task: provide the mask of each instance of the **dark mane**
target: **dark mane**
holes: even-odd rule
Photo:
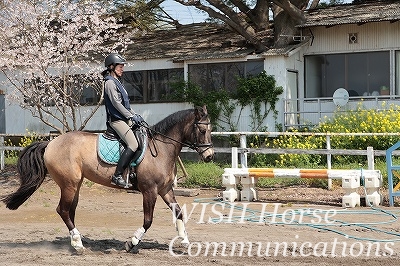
[[[156,124],[151,127],[151,129],[155,131],[156,133],[167,134],[167,133],[172,127],[178,123],[183,122],[185,119],[189,114],[194,112],[194,109],[188,109],[186,110],[182,110],[174,113],[168,116]]]

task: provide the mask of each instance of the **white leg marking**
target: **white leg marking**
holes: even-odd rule
[[[185,229],[185,226],[182,220],[181,219],[177,219],[176,222],[176,228],[178,232],[178,236],[182,239],[181,244],[182,245],[186,247],[188,246],[190,242],[189,242],[187,233]]]
[[[142,226],[141,228],[137,229],[132,238],[132,240],[131,240],[133,245],[136,246],[141,241],[143,236],[144,236],[145,232],[145,230]]]
[[[75,228],[70,231],[71,242],[71,246],[77,251],[80,252],[84,250],[85,249],[82,243],[81,239],[81,235],[79,231]]]

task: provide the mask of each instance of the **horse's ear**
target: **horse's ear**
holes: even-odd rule
[[[197,119],[198,120],[199,120],[205,116],[207,116],[208,115],[206,105],[203,105],[203,107],[199,107],[199,106],[195,108],[195,115]]]
[[[204,114],[207,115],[208,114],[206,105],[203,105],[203,108],[202,106]]]

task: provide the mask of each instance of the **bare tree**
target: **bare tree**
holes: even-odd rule
[[[274,0],[270,1],[262,0],[251,1],[235,0],[204,0],[173,0],[185,6],[192,6],[207,13],[209,17],[217,19],[228,25],[234,30],[240,34],[260,52],[266,50],[268,46],[280,47],[288,44],[293,40],[293,36],[299,35],[299,31],[295,26],[303,22],[305,18],[303,13],[306,8],[314,8],[319,4],[320,0]],[[274,40],[270,44],[268,40]]]
[[[125,49],[128,42],[124,40],[119,30],[122,25],[117,23],[113,18],[106,15],[104,9],[93,1],[46,0],[36,1],[19,1],[3,0],[0,12],[0,22],[3,29],[0,34],[0,43],[2,48],[0,54],[3,84],[7,86],[7,96],[9,100],[18,102],[21,107],[28,110],[47,125],[62,133],[68,131],[84,129],[87,123],[98,109],[102,100],[102,87],[100,74],[104,56],[108,53],[116,50],[120,52]]]
[[[165,0],[122,0],[124,1],[116,0],[97,0],[104,6],[107,8],[109,15],[114,17],[121,23],[132,27],[139,30],[140,33],[142,34],[146,32],[152,31],[158,28],[164,24],[174,24],[174,19],[168,15],[159,5]]]

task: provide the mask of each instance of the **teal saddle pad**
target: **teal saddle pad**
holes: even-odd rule
[[[108,137],[105,133],[98,135],[98,150],[97,150],[99,158],[104,162],[110,164],[115,165],[118,163],[120,156],[126,148],[117,139]],[[137,138],[141,138],[142,141],[138,141],[139,144],[142,144],[141,154],[137,160],[130,163],[132,167],[136,166],[143,160],[147,147],[147,134],[146,130],[138,129],[135,133]]]

